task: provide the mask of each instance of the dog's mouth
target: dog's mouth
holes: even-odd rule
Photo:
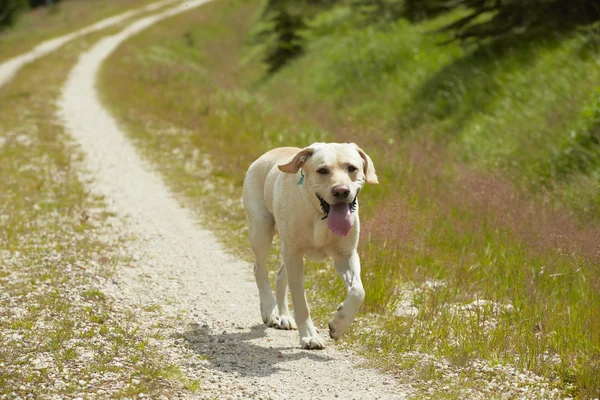
[[[323,220],[327,218],[329,214],[331,207],[324,199],[317,194],[318,195],[316,195],[320,203],[320,206],[322,210],[325,215],[322,219]],[[351,203],[337,203],[340,204],[348,204],[349,209],[351,213],[355,212],[356,209],[358,194]]]
[[[344,202],[331,205],[318,195],[316,195],[319,201],[322,210],[325,215],[321,220],[328,219],[327,224],[330,230],[337,235],[346,236],[352,227],[354,221],[351,215],[356,209],[358,194],[351,203],[346,203]]]

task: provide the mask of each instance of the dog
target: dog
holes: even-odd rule
[[[360,277],[360,261],[357,252],[360,227],[358,212],[358,196],[365,183],[377,184],[378,180],[373,162],[369,156],[354,143],[315,143],[303,149],[292,147],[276,148],[266,153],[251,164],[245,177],[243,189],[243,202],[248,220],[251,245],[255,256],[254,273],[259,292],[262,319],[269,326],[281,329],[298,329],[301,347],[307,349],[323,349],[326,341],[318,333],[311,319],[304,291],[304,257],[320,262],[330,257],[348,292],[347,298],[341,303],[329,325],[330,337],[338,341],[353,321],[366,295]],[[282,265],[277,274],[275,296],[270,287],[266,265],[275,229],[277,229],[281,242]],[[290,314],[287,302],[288,283],[292,299],[295,321]]]

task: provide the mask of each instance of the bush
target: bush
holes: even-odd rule
[[[261,22],[255,36],[256,41],[264,45],[266,54],[264,60],[269,67],[269,73],[274,73],[291,60],[302,54],[304,47],[304,39],[302,34],[307,28],[306,22],[312,19],[321,12],[330,8],[336,4],[339,0],[267,0],[261,15]]]
[[[282,67],[289,61],[303,53],[303,39],[300,35],[299,32],[306,27],[302,16],[290,12],[285,8],[277,8],[279,9],[269,11],[265,17],[266,22],[259,34],[262,38],[261,39],[266,45],[266,53],[263,61],[269,66],[268,73],[274,73]]]
[[[35,8],[35,7],[51,5],[59,2],[61,0],[29,0],[29,3],[30,7]]]
[[[19,12],[27,6],[27,0],[0,0],[0,31],[4,28],[13,25]]]

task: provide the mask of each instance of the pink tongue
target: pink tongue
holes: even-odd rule
[[[353,223],[349,206],[349,204],[343,203],[339,203],[341,204],[331,205],[327,219],[327,224],[330,230],[336,235],[347,236],[351,228]]]

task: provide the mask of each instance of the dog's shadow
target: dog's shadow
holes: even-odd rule
[[[302,350],[298,347],[265,347],[252,343],[253,340],[267,336],[266,329],[272,329],[263,324],[252,326],[249,331],[230,332],[224,331],[220,333],[213,331],[206,325],[191,323],[182,335],[189,348],[203,356],[210,364],[212,368],[228,373],[232,373],[247,377],[269,376],[285,368],[282,364],[305,358],[315,362],[331,362],[332,358],[322,353],[312,350]],[[297,336],[297,331],[292,331],[289,335]]]

